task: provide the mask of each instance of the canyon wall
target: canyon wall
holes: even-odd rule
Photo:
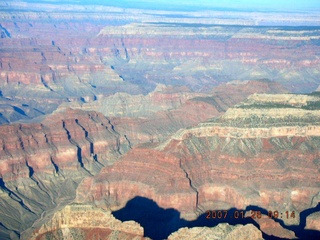
[[[55,213],[50,221],[41,226],[41,228],[35,231],[29,239],[32,240],[52,239],[56,238],[61,239],[72,239],[76,240],[95,239],[128,239],[149,239],[143,237],[144,233],[143,228],[133,221],[123,223],[112,216],[111,212],[101,210],[103,209],[96,208],[90,205],[67,205],[65,208]]]
[[[193,13],[183,13],[180,18],[174,16],[179,13],[145,12],[139,10],[126,12],[118,8],[97,7],[83,8],[79,6],[59,8],[53,4],[36,5],[5,3],[0,14],[2,21],[0,27],[1,32],[0,45],[0,99],[1,107],[0,124],[12,122],[20,119],[27,120],[52,112],[61,104],[67,102],[92,102],[104,96],[109,96],[117,92],[124,92],[130,94],[148,94],[160,83],[167,85],[186,85],[193,90],[205,92],[222,83],[237,80],[270,79],[282,84],[292,92],[312,92],[318,87],[319,71],[319,27],[290,27],[256,26],[260,18],[245,24],[235,23],[229,15],[223,20],[216,21],[206,12],[203,19],[193,15]],[[283,18],[277,15],[274,20]],[[222,13],[215,13],[218,18]],[[93,14],[90,9],[98,12]],[[33,9],[40,10],[35,13]]]
[[[248,100],[257,99],[257,104],[263,102],[271,112],[280,109],[282,114],[278,116],[264,112],[269,123],[275,122],[276,127],[271,126],[260,127],[266,123],[257,118],[250,129],[241,124],[242,117],[232,113],[242,111],[246,113],[247,101],[229,109],[225,115],[195,127],[179,131],[165,142],[154,144],[145,144],[133,149],[112,166],[104,168],[100,173],[93,178],[87,179],[79,186],[77,194],[77,202],[93,202],[101,207],[116,210],[124,207],[128,200],[138,195],[155,200],[163,208],[173,208],[178,210],[184,219],[194,219],[209,210],[230,209],[245,209],[249,206],[257,206],[272,212],[277,211],[283,213],[287,211],[294,212],[294,216],[281,218],[286,225],[299,225],[300,221],[299,213],[307,209],[316,207],[319,200],[319,146],[319,127],[317,121],[310,123],[304,120],[310,117],[319,116],[318,110],[304,109],[295,105],[314,106],[315,99],[318,107],[319,97],[312,97],[313,101],[305,105],[302,96],[287,96],[283,98],[282,107],[272,105],[273,95],[256,95]],[[261,223],[265,231],[280,237],[293,237],[294,233],[285,231],[271,220]],[[293,118],[288,128],[281,117],[285,113]],[[287,108],[287,97],[296,98],[292,103],[295,107]],[[252,116],[260,112],[252,109]],[[232,116],[232,120],[225,120],[225,116]],[[237,123],[237,127],[229,127],[233,123]],[[307,225],[313,225],[310,217]],[[263,217],[268,218],[265,212]]]
[[[2,234],[11,234],[11,238],[16,238],[25,230],[47,218],[54,211],[73,201],[76,194],[75,190],[83,178],[87,176],[92,176],[99,172],[104,166],[113,164],[122,154],[129,150],[129,144],[125,137],[118,133],[110,121],[100,113],[70,110],[47,117],[40,123],[4,125],[0,127],[0,140],[1,144],[0,157],[0,181],[1,207],[0,214]]]
[[[65,238],[76,239],[97,238],[146,239],[146,230],[134,222],[121,223],[110,215],[125,208],[130,201],[138,196],[153,200],[161,208],[181,214],[181,226],[200,218],[209,210],[242,210],[250,220],[252,213],[262,211],[262,217],[239,225],[222,224],[213,229],[209,227],[182,229],[166,238],[173,239],[187,236],[196,238],[201,230],[204,237],[218,236],[232,239],[241,232],[243,237],[251,236],[258,240],[263,235],[292,238],[308,231],[318,237],[318,219],[320,156],[320,107],[319,92],[305,94],[318,88],[320,73],[319,16],[314,13],[306,14],[296,13],[290,18],[287,13],[204,12],[201,18],[197,12],[172,12],[135,9],[125,10],[117,7],[65,5],[27,3],[4,1],[0,3],[0,145],[0,239],[28,239]],[[157,230],[173,233],[176,218],[172,217]],[[268,211],[282,213],[282,219],[267,217]],[[285,22],[285,27],[275,25],[280,21]],[[288,91],[302,94],[287,94]]]

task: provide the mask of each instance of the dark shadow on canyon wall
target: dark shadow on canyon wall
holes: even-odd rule
[[[113,215],[118,219],[122,221],[128,221],[132,220],[138,222],[144,229],[144,236],[155,240],[166,239],[172,233],[183,227],[214,227],[221,223],[227,223],[231,225],[241,224],[245,225],[250,223],[254,225],[260,230],[259,226],[250,215],[250,217],[245,217],[244,214],[247,211],[260,211],[261,214],[268,215],[268,210],[255,206],[249,206],[245,209],[228,209],[226,217],[226,212],[224,209],[214,219],[211,212],[210,219],[207,219],[209,213],[203,213],[195,221],[187,221],[180,218],[180,212],[174,209],[164,209],[158,206],[156,202],[147,198],[137,196],[129,201],[124,208],[113,212]],[[286,226],[281,218],[275,219],[283,228],[293,231],[299,239],[320,239],[320,231],[312,230],[305,230],[306,218],[311,214],[320,211],[320,202],[317,207],[308,209],[300,213],[300,225]],[[265,234],[263,232],[263,239],[284,239]],[[218,213],[219,209],[214,211]]]
[[[122,221],[126,221],[133,220],[139,223],[144,229],[144,233],[146,237],[149,237],[155,240],[167,238],[171,233],[176,231],[180,228],[186,226],[187,222],[180,218],[180,212],[174,209],[165,209],[161,208],[153,201],[147,198],[141,197],[136,197],[127,202],[125,207],[112,213],[118,219]]]

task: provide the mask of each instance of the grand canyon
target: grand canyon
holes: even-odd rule
[[[111,4],[50,1],[0,1],[0,239],[170,239],[320,239],[320,9],[292,11],[266,11],[226,8],[209,8],[155,5],[143,1],[136,4]]]

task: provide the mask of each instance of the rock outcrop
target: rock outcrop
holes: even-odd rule
[[[319,69],[318,27],[262,27],[253,25],[262,19],[260,18],[245,24],[233,25],[238,13],[224,20],[212,21],[212,15],[204,12],[204,18],[195,17],[192,13],[183,13],[189,18],[179,17],[172,18],[172,11],[168,15],[155,11],[146,13],[142,10],[129,12],[118,9],[99,6],[87,8],[74,5],[62,9],[53,4],[14,4],[10,2],[0,5],[8,11],[1,11],[0,44],[0,96],[12,100],[11,104],[19,108],[22,104],[26,104],[32,109],[38,110],[37,114],[23,114],[14,108],[14,115],[6,114],[6,107],[0,109],[0,113],[4,115],[3,123],[16,121],[20,119],[31,118],[53,112],[62,103],[71,101],[90,102],[117,92],[123,92],[131,94],[148,94],[160,83],[167,85],[186,85],[195,91],[205,91],[221,83],[234,80],[271,79],[283,84],[290,90],[296,92],[314,91],[318,87]],[[159,24],[159,13],[163,22]],[[246,16],[241,14],[241,20]]]
[[[187,229],[189,228],[183,228],[176,232],[171,234],[168,239],[169,240],[189,239],[191,240],[214,239],[218,240],[219,239],[224,240],[243,239],[262,240],[262,233],[254,226],[250,224],[244,226],[242,225],[231,226],[227,224],[219,224],[218,226],[213,228],[205,227],[198,227]]]
[[[45,212],[48,217],[59,205],[63,206],[71,201],[75,196],[75,191],[79,183],[84,177],[94,175],[106,166],[114,164],[119,157],[139,144],[162,142],[179,129],[195,125],[210,118],[219,116],[229,107],[234,105],[247,96],[253,91],[264,85],[263,91],[282,91],[273,89],[273,82],[251,81],[244,84],[236,85],[229,84],[218,88],[211,93],[193,93],[184,88],[167,87],[159,86],[157,90],[145,96],[131,96],[124,94],[124,101],[130,105],[123,105],[121,110],[113,111],[118,106],[114,102],[115,96],[105,98],[101,105],[81,104],[67,104],[51,115],[44,118],[40,118],[28,123],[6,125],[0,126],[0,142],[2,147],[0,151],[0,170],[3,203],[2,214],[11,217],[3,223],[7,229],[3,231],[14,230],[17,234],[29,227],[31,223],[42,220],[41,213]],[[113,106],[103,113],[113,116],[107,118],[100,113],[91,110],[99,110],[104,107],[104,103]],[[181,180],[186,183],[187,192],[190,192],[188,182],[184,178],[185,173],[181,172]],[[229,96],[221,89],[225,90],[229,88],[235,93]],[[131,171],[132,167],[130,162],[123,170],[124,172]],[[140,170],[137,164],[137,172],[143,171],[144,165],[142,157]],[[143,100],[132,105],[130,100],[139,98]],[[129,106],[137,106],[142,109],[137,113]],[[175,169],[177,162],[172,167],[170,162],[167,168]],[[69,192],[68,197],[64,198],[65,192]],[[11,209],[8,205],[14,206],[16,210]],[[134,192],[127,197],[134,197]],[[29,217],[22,218],[22,213]],[[119,177],[116,171],[115,180]],[[139,117],[145,111],[145,116]],[[14,219],[20,219],[16,224]],[[157,108],[150,107],[149,103]],[[169,198],[178,198],[171,195]],[[159,155],[160,161],[163,155]],[[165,199],[161,202],[170,201]],[[172,181],[171,176],[168,182]],[[155,166],[159,163],[155,162]]]
[[[256,95],[248,100],[258,99],[272,112],[282,108],[280,116],[288,115],[293,119],[290,123],[290,127],[277,115],[268,114],[269,110],[265,112],[265,119],[255,118],[249,128],[246,123],[242,124],[243,117],[232,113],[232,111],[247,113],[246,102],[228,110],[226,114],[214,120],[189,129],[179,131],[168,140],[161,143],[145,145],[133,149],[112,166],[104,168],[96,177],[85,180],[78,189],[77,202],[92,202],[105,208],[118,209],[124,207],[127,201],[137,195],[152,199],[164,208],[176,208],[187,219],[193,219],[210,209],[245,209],[250,205],[259,207],[268,211],[296,212],[288,217],[283,214],[282,220],[288,225],[299,225],[299,212],[316,206],[314,199],[319,194],[319,167],[318,160],[320,156],[318,149],[319,141],[319,130],[318,121],[307,121],[319,115],[317,108],[309,106],[319,106],[319,97],[284,96],[284,103],[277,103],[284,107],[288,104],[287,98],[296,100],[292,102],[294,107],[288,109],[279,107],[266,99],[273,99],[273,95]],[[272,232],[282,237],[292,237],[292,232],[288,231],[277,230]],[[252,116],[257,114],[255,109],[250,109]],[[305,104],[305,98],[314,100]],[[281,227],[270,223],[270,226]],[[225,116],[235,116],[229,118]]]
[[[290,24],[290,18],[276,14],[250,13],[249,19],[242,13],[230,13],[212,18],[211,13],[205,13],[201,19],[197,13],[177,13],[162,11],[130,10],[101,6],[65,5],[63,9],[54,4],[41,4],[6,1],[0,3],[0,122],[0,224],[0,239],[28,238],[33,234],[33,239],[58,238],[90,238],[98,237],[143,239],[143,230],[136,223],[119,223],[107,212],[122,209],[133,197],[140,196],[152,199],[163,208],[174,208],[185,219],[192,220],[209,210],[240,208],[250,214],[249,206],[262,210],[265,218],[268,211],[278,212],[282,219],[261,219],[255,220],[263,234],[292,238],[307,230],[318,232],[318,213],[310,211],[319,203],[320,141],[320,106],[319,93],[266,95],[262,93],[286,93],[285,88],[294,92],[309,92],[317,88],[320,70],[319,27],[300,27],[255,26],[275,22],[269,16],[276,16]],[[214,230],[207,228],[202,229],[210,237],[216,230],[221,237],[231,238],[240,231],[253,234],[258,240],[262,235],[252,225],[236,226],[221,225]],[[197,234],[200,229],[184,229],[170,237]],[[303,21],[309,23],[320,16],[303,14]],[[79,206],[71,205],[61,210],[71,203],[88,204]],[[108,221],[108,226],[101,227],[103,221]],[[274,79],[276,83],[264,79]]]
[[[113,164],[121,155],[130,149],[127,141],[124,136],[119,134],[110,121],[100,113],[79,111],[70,109],[64,112],[58,113],[48,117],[39,123],[4,125],[0,127],[0,182],[1,208],[0,212],[1,224],[1,232],[18,236],[23,231],[31,227],[36,221],[40,221],[56,209],[69,203],[75,198],[75,190],[82,179],[86,176],[92,176],[99,172],[104,166]]]
[[[136,240],[149,239],[143,237],[144,233],[143,228],[133,221],[123,223],[113,217],[110,211],[105,211],[101,209],[93,207],[92,205],[67,205],[65,208],[55,213],[50,221],[44,224],[38,229],[34,230],[30,238],[26,238],[22,237],[22,239],[38,240],[51,239],[72,239],[76,240],[97,239],[108,239],[112,240],[123,239],[132,239]]]

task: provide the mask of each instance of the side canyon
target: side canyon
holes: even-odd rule
[[[299,239],[320,237],[320,90],[320,19],[318,14],[245,12],[215,10],[203,12],[124,8],[112,6],[66,4],[11,1],[2,1],[0,8],[0,239],[7,239],[232,239]]]

